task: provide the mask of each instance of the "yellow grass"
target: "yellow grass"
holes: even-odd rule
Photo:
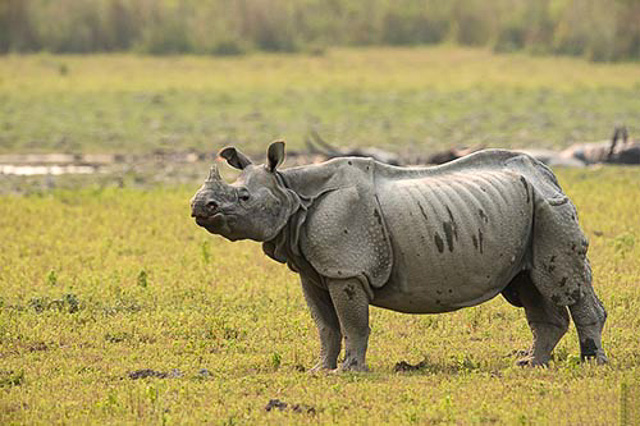
[[[610,314],[603,341],[612,363],[604,367],[578,364],[579,351],[573,327],[555,350],[555,360],[549,369],[515,368],[513,351],[527,348],[531,339],[522,310],[510,306],[500,297],[478,307],[434,316],[411,316],[373,308],[369,360],[372,373],[314,377],[298,370],[312,366],[320,346],[295,275],[264,256],[255,242],[230,243],[205,233],[189,219],[188,199],[197,187],[163,188],[147,191],[91,188],[37,196],[1,196],[0,207],[0,424],[144,424],[163,423],[262,424],[303,423],[376,424],[382,423],[455,424],[485,423],[512,424],[610,424],[640,415],[640,355],[637,335],[640,328],[640,219],[640,170],[609,167],[595,170],[560,171],[561,182],[578,207],[581,223],[589,236],[595,286]],[[273,398],[314,408],[315,414],[286,411],[265,412],[264,406]],[[144,368],[167,372],[178,369],[181,377],[131,380],[127,373]],[[426,359],[426,368],[414,373],[393,373],[394,364],[402,359],[414,364]]]
[[[215,58],[198,56],[150,57],[127,55],[67,56],[38,55],[0,57],[0,152],[147,152],[159,148],[167,150],[194,149],[211,152],[228,143],[239,143],[252,152],[262,152],[265,144],[276,138],[287,138],[291,148],[304,149],[304,137],[315,127],[325,138],[339,145],[382,147],[396,152],[409,151],[424,155],[454,145],[564,147],[573,142],[609,138],[615,123],[626,123],[636,134],[640,101],[640,63],[597,64],[578,59],[496,54],[487,50],[446,47],[406,48],[331,49],[323,56],[260,54],[229,58]]]
[[[336,87],[369,90],[419,90],[423,89],[460,90],[483,86],[515,87],[525,89],[550,88],[554,90],[590,89],[600,87],[638,88],[640,84],[640,66],[634,63],[599,64],[568,57],[538,57],[521,54],[498,55],[489,50],[445,47],[401,48],[333,49],[323,56],[255,54],[245,57],[215,58],[196,56],[149,57],[117,54],[111,55],[74,56],[56,55],[6,56],[0,62],[0,88],[7,91],[66,92],[157,90],[221,90],[226,91],[306,89],[319,90]],[[60,66],[66,66],[68,71],[61,73]]]

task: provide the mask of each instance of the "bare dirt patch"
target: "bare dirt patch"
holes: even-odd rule
[[[156,378],[178,378],[183,376],[182,372],[177,369],[173,369],[168,372],[164,372],[158,371],[151,369],[140,369],[128,373],[128,377],[133,380],[143,379],[151,377]]]
[[[316,410],[315,407],[310,406],[303,404],[290,404],[285,402],[278,399],[270,399],[268,403],[265,407],[265,411],[269,412],[277,410],[280,411],[289,411],[297,413],[311,414],[312,415],[316,414]]]

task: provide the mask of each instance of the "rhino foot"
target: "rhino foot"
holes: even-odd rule
[[[369,368],[365,365],[355,365],[347,366],[343,365],[335,369],[329,371],[328,373],[333,375],[351,372],[370,372]]]
[[[321,362],[319,362],[313,367],[307,371],[307,374],[312,374],[310,375],[321,373],[328,373],[336,369],[335,366],[330,366],[325,364]]]
[[[592,362],[596,364],[597,365],[605,365],[609,363],[607,356],[603,353],[600,353],[593,356],[581,356],[581,361],[584,362]]]
[[[537,360],[532,356],[527,356],[516,361],[516,365],[520,367],[548,367],[548,361],[542,360]]]

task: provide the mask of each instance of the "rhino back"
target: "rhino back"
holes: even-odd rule
[[[394,254],[394,265],[389,283],[376,293],[376,304],[398,310],[410,312],[442,312],[476,304],[495,296],[522,267],[527,250],[533,213],[533,191],[521,174],[508,170],[487,167],[446,173],[380,176],[376,182],[376,190],[389,231]]]
[[[436,178],[449,176],[453,173],[476,173],[487,171],[509,170],[524,176],[535,186],[537,191],[545,198],[552,198],[563,196],[562,191],[554,174],[544,163],[523,152],[493,149],[479,151],[453,161],[437,166],[399,167],[376,163],[376,176],[381,179],[388,180],[401,180],[431,177]]]

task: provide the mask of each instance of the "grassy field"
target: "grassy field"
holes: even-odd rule
[[[301,371],[312,366],[320,346],[295,275],[263,255],[258,243],[230,243],[207,234],[190,221],[188,200],[197,187],[161,188],[148,191],[94,187],[29,196],[2,196],[0,204],[0,423],[210,423],[223,424],[340,423],[344,424],[409,423],[611,424],[619,420],[622,400],[628,416],[640,416],[640,354],[637,335],[640,328],[640,220],[640,169],[611,167],[593,170],[561,170],[561,181],[578,206],[582,225],[588,234],[596,289],[610,313],[604,339],[611,363],[604,367],[579,364],[579,349],[573,327],[555,351],[555,360],[549,369],[523,369],[514,366],[515,351],[528,347],[531,337],[522,310],[511,307],[500,297],[478,307],[434,316],[411,316],[373,308],[369,362],[372,373],[311,376]],[[290,404],[305,404],[302,411],[265,412],[267,401],[277,398]],[[148,367],[177,377],[132,380],[128,373]],[[414,373],[393,373],[394,364],[403,360],[413,364],[426,360],[426,367]]]
[[[478,307],[442,315],[411,316],[373,308],[369,356],[370,374],[309,375],[303,371],[313,365],[320,345],[295,275],[264,256],[258,243],[231,243],[207,234],[190,220],[188,201],[199,184],[180,185],[166,177],[151,185],[138,176],[124,175],[121,185],[103,184],[99,175],[56,180],[0,177],[0,357],[0,424],[168,424],[397,423],[440,424],[498,423],[517,424],[627,424],[640,415],[640,168],[605,167],[558,171],[561,182],[578,207],[581,223],[589,238],[595,288],[610,313],[603,340],[611,362],[603,367],[581,364],[574,327],[560,343],[550,369],[515,368],[516,351],[526,349],[532,339],[522,310],[511,307],[500,297]],[[429,152],[456,144],[484,143],[490,146],[562,147],[574,141],[607,138],[615,122],[625,121],[637,137],[640,106],[640,64],[597,65],[574,59],[541,58],[446,48],[331,50],[324,56],[252,55],[240,58],[101,56],[9,56],[0,58],[0,153],[33,152],[85,152],[148,153],[156,149],[212,151],[229,142],[262,157],[267,142],[285,136],[291,149],[302,149],[305,134],[314,125],[326,139],[342,145],[373,145],[397,151]],[[270,398],[301,405],[299,410],[265,411]],[[425,363],[421,371],[394,373],[396,362]],[[128,374],[147,368],[168,376],[133,380]]]
[[[228,143],[240,144],[250,152],[262,152],[266,143],[281,136],[288,140],[291,149],[300,149],[310,128],[315,126],[326,139],[341,145],[377,146],[399,152],[403,150],[425,153],[454,145],[482,144],[505,147],[563,147],[575,141],[608,139],[615,123],[624,122],[636,133],[640,130],[640,64],[595,64],[568,58],[542,58],[523,55],[496,55],[487,50],[440,47],[407,49],[335,49],[322,56],[256,54],[238,58],[110,56],[8,56],[0,58],[0,152],[148,152],[155,149],[183,149],[214,150]]]

